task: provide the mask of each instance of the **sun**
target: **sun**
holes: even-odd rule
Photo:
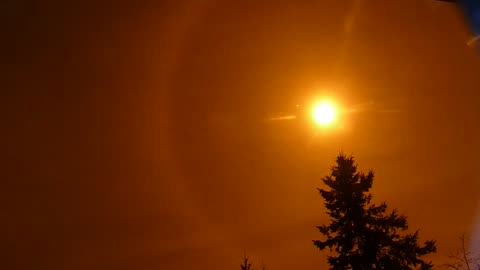
[[[323,102],[318,104],[314,106],[312,112],[312,116],[314,123],[320,126],[328,126],[332,124],[335,121],[336,117],[336,112],[335,108],[332,104],[327,102]]]

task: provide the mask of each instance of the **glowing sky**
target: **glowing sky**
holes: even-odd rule
[[[476,52],[464,45],[470,35],[452,6],[428,1],[319,1],[166,1],[66,1],[62,3],[26,1],[5,1],[1,10],[8,31],[3,32],[6,71],[3,103],[6,166],[2,198],[6,223],[2,241],[8,248],[1,269],[238,269],[245,248],[256,264],[263,260],[268,269],[326,269],[325,260],[310,241],[319,238],[315,226],[326,221],[322,202],[316,190],[339,150],[355,154],[361,170],[375,169],[376,177],[373,190],[375,201],[385,201],[409,217],[411,229],[420,229],[422,237],[438,239],[437,263],[456,246],[457,236],[464,232],[470,233],[477,216],[479,145],[480,60]],[[314,133],[301,119],[264,122],[264,118],[291,114],[296,105],[318,95],[334,96],[337,103],[356,112],[337,119],[344,126],[337,132]]]

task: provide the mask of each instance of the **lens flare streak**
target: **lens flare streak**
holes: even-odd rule
[[[297,118],[295,115],[288,115],[286,116],[274,117],[266,119],[268,121],[276,121],[289,120],[293,120]]]

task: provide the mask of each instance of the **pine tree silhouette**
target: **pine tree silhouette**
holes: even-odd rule
[[[254,270],[254,268],[253,268],[251,263],[249,261],[249,257],[247,256],[245,250],[244,252],[243,261],[241,265],[239,266],[241,266],[241,270]]]
[[[328,262],[332,270],[339,270],[350,269],[354,270],[379,269],[420,269],[424,270],[432,268],[432,264],[421,259],[425,255],[436,251],[435,241],[426,241],[423,246],[418,245],[419,231],[409,234],[405,232],[408,228],[406,216],[398,214],[396,210],[387,213],[387,204],[383,203],[379,205],[371,204],[372,196],[369,192],[373,184],[374,174],[371,170],[368,174],[357,172],[357,167],[352,156],[347,157],[341,152],[336,161],[336,165],[332,169],[331,174],[322,179],[328,189],[318,189],[325,202],[327,213],[331,218],[330,224],[317,227],[324,236],[325,240],[314,240],[314,245],[321,250],[328,248],[336,255],[328,255]]]

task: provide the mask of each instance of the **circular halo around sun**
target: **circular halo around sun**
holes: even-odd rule
[[[336,117],[336,110],[334,106],[330,103],[326,102],[322,102],[314,106],[312,112],[312,118],[314,123],[319,126],[328,126],[332,124],[335,121]]]

